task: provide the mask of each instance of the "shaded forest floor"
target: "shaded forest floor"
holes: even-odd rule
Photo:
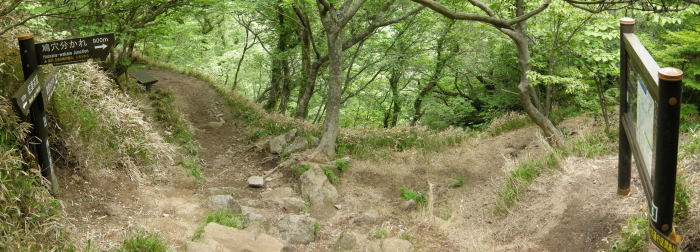
[[[499,200],[499,189],[509,173],[521,163],[549,152],[536,127],[530,126],[494,136],[481,134],[455,147],[437,153],[409,150],[394,153],[380,160],[356,160],[342,176],[337,188],[340,195],[339,208],[333,217],[321,221],[321,230],[313,243],[295,246],[298,251],[330,251],[343,231],[351,229],[365,239],[375,239],[380,232],[385,237],[401,237],[410,241],[420,251],[606,251],[612,246],[627,218],[644,211],[644,199],[638,180],[634,179],[631,197],[616,196],[617,156],[608,156],[592,159],[566,157],[560,162],[560,166],[537,177],[520,195],[517,202],[506,214],[494,215],[493,210]],[[62,185],[69,185],[61,197],[75,227],[74,238],[83,241],[89,240],[103,249],[115,247],[136,227],[159,232],[178,251],[183,250],[208,211],[206,200],[212,188],[228,187],[241,205],[261,209],[260,213],[269,221],[261,230],[277,237],[275,222],[279,216],[304,212],[277,208],[266,203],[263,194],[281,188],[292,188],[295,194],[299,194],[298,179],[287,170],[260,189],[247,187],[246,179],[252,175],[259,175],[275,166],[278,157],[257,150],[244,132],[244,127],[220,96],[204,82],[188,76],[162,69],[152,68],[147,71],[160,81],[153,88],[172,91],[176,107],[190,124],[200,145],[203,164],[201,185],[182,172],[169,172],[166,177],[150,180],[139,180],[119,171],[106,174],[62,173]],[[404,187],[427,192],[432,183],[433,215],[428,214],[428,207],[414,210],[402,210],[399,188]],[[575,135],[585,135],[593,123],[590,119],[577,118],[563,122],[563,128]],[[369,223],[356,221],[359,215],[370,210],[379,211],[378,219]],[[454,178],[463,178],[464,186],[451,188]],[[221,119],[225,121],[221,127],[211,128],[206,126]],[[183,170],[173,164],[172,170]]]

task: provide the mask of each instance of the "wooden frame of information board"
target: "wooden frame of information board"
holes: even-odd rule
[[[630,18],[621,18],[620,23],[620,91],[619,158],[618,169],[618,195],[628,195],[630,191],[631,171],[631,158],[634,157],[635,162],[650,212],[650,240],[660,251],[675,251],[680,238],[673,230],[673,212],[676,177],[682,84],[683,74],[681,70],[673,68],[660,68],[634,33],[635,20]]]

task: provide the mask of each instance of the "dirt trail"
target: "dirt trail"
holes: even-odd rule
[[[498,196],[498,188],[517,163],[545,152],[544,144],[535,127],[527,127],[494,137],[482,135],[455,147],[436,153],[424,153],[414,150],[395,153],[380,161],[364,160],[354,161],[337,186],[340,196],[340,207],[334,217],[323,221],[321,231],[312,244],[296,246],[297,251],[329,251],[344,230],[351,229],[365,238],[371,238],[379,230],[386,230],[389,237],[401,236],[409,239],[419,251],[595,251],[607,249],[625,218],[643,206],[639,188],[633,187],[633,197],[618,197],[615,193],[616,157],[606,157],[595,160],[571,158],[562,161],[562,168],[538,177],[519,198],[519,202],[506,217],[496,217],[491,213]],[[201,217],[207,212],[206,203],[209,188],[231,187],[241,205],[258,208],[269,221],[264,231],[278,237],[274,221],[283,214],[301,214],[267,205],[260,194],[275,188],[290,187],[298,194],[298,181],[288,171],[282,172],[283,176],[267,183],[264,189],[249,188],[246,181],[249,175],[257,175],[274,167],[276,159],[271,155],[255,151],[243,132],[243,127],[222,98],[205,83],[194,78],[165,70],[153,68],[147,71],[160,81],[153,88],[170,90],[175,98],[175,106],[195,128],[195,136],[201,146],[203,184],[199,187],[180,175],[154,183],[136,184],[125,175],[106,174],[104,184],[80,184],[80,189],[69,193],[65,200],[87,205],[75,209],[92,209],[90,214],[75,213],[77,231],[86,228],[93,240],[104,240],[112,244],[121,242],[129,229],[135,226],[145,226],[149,229],[159,231],[181,251],[201,221]],[[434,218],[424,210],[405,211],[400,209],[399,187],[428,191],[428,182],[434,184]],[[379,211],[380,217],[372,223],[359,223],[355,221],[358,215],[371,209]],[[574,121],[566,125],[569,132],[582,132],[590,122]],[[449,188],[450,177],[464,177],[465,186]],[[208,126],[223,119],[221,127]],[[106,191],[100,188],[115,188],[114,184],[119,185],[115,191]]]

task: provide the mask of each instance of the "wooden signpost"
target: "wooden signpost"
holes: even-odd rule
[[[55,75],[45,82],[41,82],[39,65],[49,64],[61,65],[84,62],[90,59],[104,59],[109,53],[114,41],[114,33],[78,38],[35,44],[33,35],[29,34],[18,37],[18,41],[25,83],[18,89],[13,97],[16,106],[20,113],[33,124],[33,128],[31,137],[38,140],[38,144],[34,144],[32,148],[36,154],[42,175],[50,181],[52,192],[58,192],[58,183],[53,168],[47,129],[48,123],[45,112],[45,108],[50,100],[58,82]]]
[[[618,187],[618,194],[627,195],[630,191],[631,169],[631,158],[634,158],[650,212],[649,239],[652,245],[651,249],[668,252],[677,250],[681,237],[675,233],[672,222],[675,192],[680,117],[681,95],[683,71],[673,68],[659,68],[656,62],[634,34],[635,19],[621,18],[620,23],[620,113],[619,140]]]

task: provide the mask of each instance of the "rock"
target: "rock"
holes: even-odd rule
[[[205,227],[201,242],[187,242],[187,251],[212,251],[249,252],[247,251],[274,252],[283,251],[284,245],[280,240],[264,233],[255,233],[225,226],[212,222]]]
[[[407,211],[415,209],[417,205],[416,201],[412,199],[412,200],[405,201],[401,204],[400,209]]]
[[[211,187],[213,188],[208,188],[209,194],[210,195],[236,195],[238,190],[238,188],[234,187]]]
[[[230,195],[214,195],[209,197],[209,205],[212,209],[228,211],[234,213],[238,213],[241,211],[241,207],[239,203]]]
[[[357,245],[359,239],[357,234],[350,230],[345,230],[341,235],[338,240],[337,240],[333,249],[335,251],[347,251],[355,249]]]
[[[248,185],[251,187],[255,188],[259,188],[263,187],[265,182],[263,177],[261,176],[250,176],[248,179]]]
[[[342,208],[342,206],[338,204],[334,205],[334,206],[337,210],[341,210]]]
[[[314,229],[314,225],[315,221],[314,219],[304,215],[287,215],[280,218],[277,224],[281,235],[286,240],[290,243],[295,244],[307,244],[311,242],[315,239]]]
[[[277,188],[263,192],[261,195],[263,199],[264,199],[285,198],[294,196],[294,192],[292,188],[290,187],[279,187]]]
[[[380,215],[378,210],[372,209],[371,209],[359,215],[355,220],[355,222],[363,223],[368,224],[374,224],[378,219]]]
[[[286,197],[284,198],[277,198],[271,199],[266,202],[268,202],[279,207],[288,211],[302,211],[304,210],[306,206],[306,202],[300,198],[294,197]]]
[[[389,238],[387,239],[374,241],[368,244],[368,248],[367,251],[372,252],[409,252],[413,251],[413,245],[408,241],[396,238]]]
[[[326,218],[335,215],[335,210],[333,206],[338,201],[338,194],[336,189],[329,181],[319,165],[314,165],[300,176],[302,196],[310,200],[312,207],[312,213],[315,217]]]
[[[318,146],[320,142],[320,139],[316,137],[312,137],[314,136],[310,137],[307,139],[311,142],[311,146]]]
[[[271,139],[269,143],[270,147],[270,151],[275,154],[282,154],[289,142],[293,139],[296,134],[297,130],[293,129],[288,132],[282,135],[280,135]]]
[[[248,221],[255,222],[263,223],[267,222],[267,218],[265,218],[262,214],[258,214],[260,210],[255,208],[245,206],[241,206],[241,214],[246,217]]]
[[[286,147],[284,151],[286,153],[292,153],[305,150],[309,147],[309,144],[307,138],[303,137],[296,137],[293,142]]]

